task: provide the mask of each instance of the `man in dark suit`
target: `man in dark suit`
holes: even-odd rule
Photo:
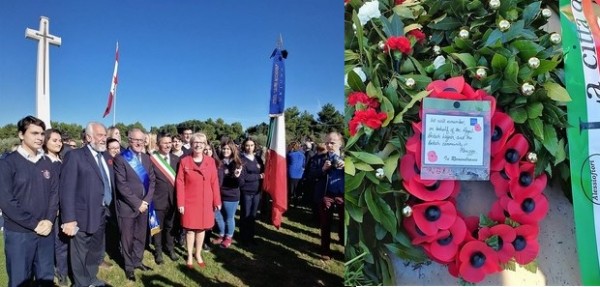
[[[181,139],[183,143],[182,149],[185,155],[186,154],[190,154],[191,152],[191,142],[190,144],[191,137],[193,132],[191,128],[189,128],[185,127],[187,128],[183,128],[181,132]]]
[[[174,241],[173,226],[176,209],[177,210],[174,191],[174,183],[179,157],[170,153],[172,145],[172,137],[168,134],[158,136],[158,151],[155,151],[151,156],[152,163],[155,171],[156,181],[155,191],[153,201],[161,231],[157,234],[153,235],[155,262],[159,265],[163,263],[162,253],[164,248],[168,256],[174,261],[178,259],[174,251]]]
[[[63,162],[60,181],[60,213],[63,224],[62,229],[65,234],[72,237],[70,244],[70,258],[74,282],[74,286],[102,286],[106,285],[97,276],[100,260],[104,256],[105,232],[106,220],[114,209],[113,203],[115,182],[112,161],[106,152],[106,142],[107,134],[105,126],[96,122],[90,122],[85,129],[85,139],[88,143],[85,147],[72,150],[66,154]]]
[[[143,153],[145,134],[139,129],[133,128],[128,134],[129,148],[117,155],[114,159],[114,166],[117,194],[117,206],[119,226],[121,233],[121,247],[125,265],[124,267],[127,279],[135,282],[134,269],[139,269],[143,271],[152,269],[142,263],[142,262],[148,228],[148,209],[149,205],[152,200],[155,188],[155,174],[150,158],[147,154]]]

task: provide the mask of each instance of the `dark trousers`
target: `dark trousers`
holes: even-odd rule
[[[331,231],[333,223],[333,216],[334,212],[337,212],[339,217],[338,228],[338,235],[340,239],[340,244],[343,244],[344,240],[344,204],[343,197],[335,197],[325,196],[323,200],[321,201],[319,209],[320,211],[320,221],[321,243],[321,253],[325,255],[329,255],[330,251],[331,235]]]
[[[298,179],[288,178],[288,202],[290,202],[296,205],[298,204],[297,198],[301,196],[300,190],[297,189],[300,179]]]
[[[70,255],[71,265],[75,287],[95,285],[104,285],[97,277],[99,266],[99,262],[98,258],[104,254],[104,249],[103,247],[105,235],[105,221],[102,222],[98,230],[93,233],[88,233],[80,231],[71,239],[70,246]]]
[[[124,259],[125,271],[134,271],[135,267],[141,266],[146,240],[146,236],[148,229],[148,212],[139,214],[137,217],[132,218],[124,217],[119,217],[119,226],[121,230],[121,244],[123,257]]]
[[[4,237],[6,261],[6,266],[9,279],[8,286],[14,287],[21,286],[28,286],[32,280],[32,275],[35,279],[35,286],[53,286],[54,272],[53,273],[54,259],[54,236],[53,232],[47,236],[40,236],[33,232],[24,233],[11,231],[4,229]]]
[[[240,235],[242,242],[249,242],[253,240],[255,233],[255,221],[261,197],[261,192],[254,194],[250,193],[242,192],[241,199],[241,204]]]
[[[68,276],[68,263],[69,237],[61,231],[60,225],[63,223],[59,219],[58,215],[53,227],[55,239],[54,243],[55,255],[55,266],[57,274],[64,277]]]
[[[171,207],[166,210],[156,210],[157,215],[161,231],[153,236],[153,240],[155,249],[155,256],[159,256],[165,250],[169,253],[174,253],[174,236],[177,236],[173,232],[173,226],[175,214],[175,207]]]

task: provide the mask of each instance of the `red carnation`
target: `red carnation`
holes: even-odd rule
[[[406,34],[409,36],[411,36],[415,38],[417,42],[422,44],[425,40],[426,36],[420,29],[413,29]]]
[[[444,263],[448,263],[452,261],[457,253],[460,246],[463,242],[467,233],[467,228],[463,218],[457,217],[453,225],[448,229],[449,233],[447,237],[441,237],[434,241],[429,244],[429,250],[431,253],[431,257],[439,261]]]
[[[498,244],[497,248],[492,247],[496,252],[500,263],[505,263],[509,261],[514,255],[515,250],[512,243],[515,239],[516,235],[514,228],[508,225],[504,224],[499,224],[492,227],[486,227],[482,228],[479,232],[479,240],[485,241],[487,239],[493,236],[498,236]]]
[[[499,171],[505,169],[507,174],[515,174],[519,168],[519,164],[520,160],[524,157],[527,152],[529,148],[529,144],[523,135],[519,133],[520,134],[514,134],[495,156],[493,156],[490,167],[491,171]]]
[[[512,243],[515,249],[515,253],[514,257],[516,262],[521,265],[525,265],[533,261],[537,257],[539,250],[539,244],[537,240],[539,229],[536,225],[522,225],[515,228],[516,236],[515,240]]]
[[[413,217],[418,228],[423,231],[424,234],[429,235],[437,234],[439,229],[449,229],[453,224],[457,217],[456,208],[451,202],[445,201],[436,201],[413,205]]]
[[[362,92],[353,92],[348,95],[348,104],[351,106],[355,106],[360,103],[361,104],[362,104],[367,107],[366,108],[370,107],[375,109],[379,107],[380,104],[376,98],[369,97],[366,93]]]
[[[406,1],[404,0],[395,0],[395,5],[400,5],[404,3]]]
[[[496,254],[492,248],[488,246],[483,242],[479,241],[468,241],[459,252],[459,274],[464,280],[472,283],[476,283],[482,281],[486,275],[500,271],[501,269],[498,263],[498,259]]]
[[[379,113],[372,108],[368,108],[365,110],[356,110],[353,118],[349,122],[349,130],[351,135],[355,135],[359,128],[363,125],[368,127],[372,129],[376,129],[380,128],[383,122],[387,119],[387,114],[383,112],[379,112]]]
[[[510,169],[508,172],[508,176],[510,179],[509,188],[512,198],[516,199],[520,199],[524,197],[533,197],[539,194],[543,191],[546,186],[547,181],[547,177],[545,173],[540,174],[538,177],[534,177],[535,165],[529,162],[521,162],[519,169]]]
[[[535,196],[529,197],[521,197],[520,199],[516,199],[508,201],[506,208],[511,218],[521,224],[536,224],[544,218],[548,212],[549,206],[547,198],[542,194],[540,193]]]
[[[427,86],[426,90],[431,92],[429,96],[435,98],[440,98],[454,100],[481,100],[482,94],[477,94],[473,88],[469,84],[465,83],[464,77],[460,76],[459,77],[455,77],[445,80],[437,80],[432,82]]]
[[[397,50],[403,53],[404,54],[410,54],[412,50],[412,48],[411,43],[409,39],[403,36],[392,36],[387,39],[387,40],[384,46],[384,50],[387,51],[393,50]]]
[[[510,116],[504,113],[500,112],[495,112],[492,118],[491,123],[492,134],[491,137],[491,155],[493,156],[497,154],[502,148],[505,144],[509,137],[514,131],[514,123]]]

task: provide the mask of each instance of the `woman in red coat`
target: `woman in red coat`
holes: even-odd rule
[[[221,202],[219,184],[216,166],[213,158],[202,154],[207,144],[207,138],[205,134],[201,133],[196,133],[191,138],[191,142],[192,154],[183,157],[180,162],[176,178],[176,190],[178,209],[181,214],[181,221],[182,227],[186,229],[187,267],[193,269],[193,259],[192,254],[195,245],[195,257],[198,264],[201,268],[206,267],[201,256],[202,245],[204,241],[205,231],[211,229],[215,222],[214,214],[215,210],[220,210],[221,206]]]

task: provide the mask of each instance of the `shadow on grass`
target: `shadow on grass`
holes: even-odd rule
[[[321,261],[319,255],[320,245],[285,233],[270,229],[257,222],[256,226],[257,246],[246,246],[226,249],[216,248],[214,252],[216,262],[222,262],[222,267],[227,270],[247,286],[342,286],[342,275],[333,274],[332,265],[339,264],[333,260],[329,261]],[[306,220],[310,220],[310,211],[306,212],[301,210],[292,210],[288,214],[299,220],[304,224]],[[300,232],[309,237],[315,237],[314,233],[286,224],[286,228],[292,232]],[[309,216],[296,215],[296,213],[305,213]],[[305,255],[300,257],[298,253]],[[246,252],[251,254],[249,257]]]

